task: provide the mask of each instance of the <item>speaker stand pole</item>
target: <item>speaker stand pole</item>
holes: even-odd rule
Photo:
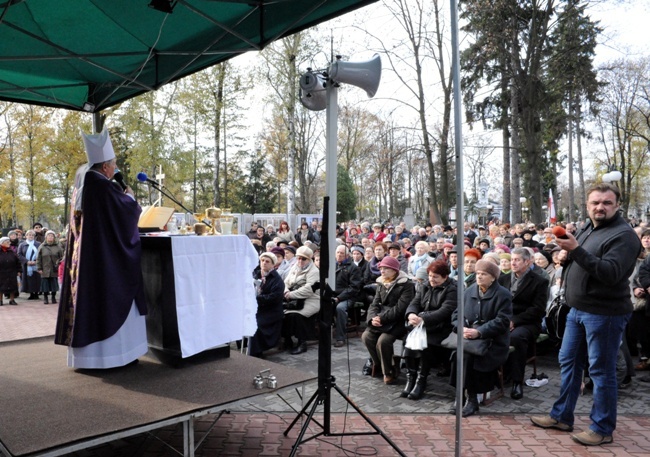
[[[402,457],[407,457],[399,448],[336,384],[331,372],[331,329],[333,320],[334,306],[332,298],[332,287],[335,287],[335,264],[333,252],[336,246],[335,240],[337,163],[337,154],[336,150],[338,109],[337,90],[336,84],[328,81],[327,87],[326,166],[327,195],[324,199],[323,210],[323,229],[321,245],[320,280],[320,307],[318,317],[319,343],[318,372],[318,387],[316,391],[284,433],[285,437],[302,416],[307,415],[289,457],[294,457],[301,444],[321,436],[333,437],[379,435]],[[374,432],[353,432],[331,433],[331,393],[333,388],[372,428]],[[323,430],[310,437],[304,438],[309,426],[312,421]],[[323,424],[317,422],[314,417],[317,407],[323,404]]]
[[[295,456],[300,445],[321,436],[334,437],[359,436],[368,436],[379,435],[395,450],[398,455],[406,457],[403,452],[345,393],[336,385],[334,377],[331,376],[329,386],[324,393],[317,391],[314,394],[292,422],[284,433],[285,437],[302,416],[305,415],[306,419],[301,428],[298,436],[291,450],[290,457]],[[351,432],[333,433],[330,431],[331,419],[331,389],[334,389],[368,424],[375,432]],[[304,438],[309,426],[312,421],[321,427],[321,431],[307,438]],[[318,423],[314,417],[315,411],[320,404],[323,404],[324,410],[323,424]]]

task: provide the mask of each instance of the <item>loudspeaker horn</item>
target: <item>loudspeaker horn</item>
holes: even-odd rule
[[[379,86],[381,75],[381,60],[379,55],[375,54],[372,59],[362,62],[349,62],[337,61],[331,64],[329,71],[329,77],[333,82],[351,84],[365,90],[369,98],[374,97]]]
[[[313,73],[310,68],[309,70],[300,77],[300,100],[303,105],[306,108],[313,111],[318,111],[326,109],[327,104],[326,81],[322,74],[318,73]]]

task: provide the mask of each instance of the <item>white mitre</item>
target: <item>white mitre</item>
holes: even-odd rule
[[[106,128],[105,127],[101,133],[88,135],[81,132],[89,165],[91,165],[108,161],[116,157],[113,148],[113,147]]]

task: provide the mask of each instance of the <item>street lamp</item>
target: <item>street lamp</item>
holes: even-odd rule
[[[619,171],[614,169],[603,175],[602,178],[603,182],[612,183],[616,183],[622,179],[622,173]]]

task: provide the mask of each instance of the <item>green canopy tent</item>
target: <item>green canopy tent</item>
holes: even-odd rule
[[[168,83],[251,50],[260,50],[273,41],[371,3],[377,0],[56,0],[10,0],[0,3],[0,100],[86,111],[95,113],[145,92],[155,90]]]

